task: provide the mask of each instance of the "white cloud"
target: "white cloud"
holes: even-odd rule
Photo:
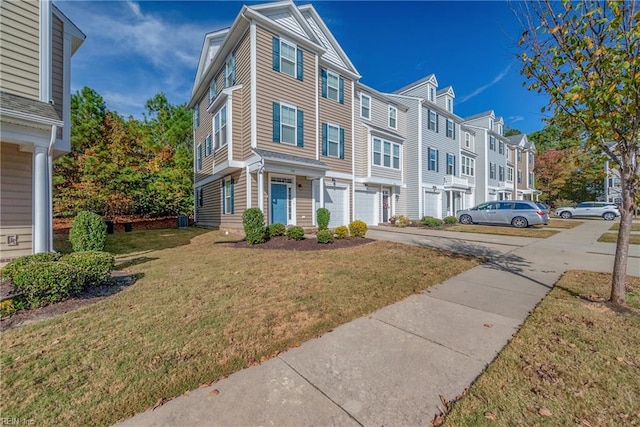
[[[516,116],[510,116],[508,117],[508,121],[512,123],[516,123],[516,122],[525,120],[523,116],[518,115]]]
[[[457,100],[457,104],[461,104],[485,91],[487,89],[497,83],[501,80],[507,75],[513,64],[510,64],[503,70],[490,82],[473,90],[470,94],[462,96],[461,98]]]

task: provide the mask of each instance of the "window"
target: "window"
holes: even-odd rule
[[[517,172],[517,181],[519,184],[522,183],[522,172],[523,171],[519,170]]]
[[[344,129],[337,126],[326,123],[322,123],[322,156],[328,156],[337,157],[344,160]]]
[[[435,88],[431,86],[429,86],[429,99],[431,102],[435,102]]]
[[[498,133],[501,135],[503,135],[503,126],[504,125],[500,124],[498,126]]]
[[[534,161],[534,157],[533,153],[528,153],[528,163],[531,165],[533,165]]]
[[[522,159],[522,152],[519,150],[517,150],[517,160],[520,162]]]
[[[494,129],[494,120],[492,119],[490,119],[490,123],[489,128],[492,132]]]
[[[272,51],[273,57],[272,64],[275,71],[281,72],[302,81],[303,79],[303,51],[293,44],[273,36],[272,41]]]
[[[196,170],[199,171],[202,169],[202,143],[200,143],[197,145],[196,154]]]
[[[447,111],[452,112],[453,112],[453,100],[451,98],[447,98]]]
[[[374,138],[373,141],[373,164],[379,166],[383,165],[382,164],[382,142],[380,139]]]
[[[449,119],[446,119],[446,136],[449,138],[455,139],[455,125],[453,121]]]
[[[499,175],[499,181],[504,181],[505,179],[505,170],[504,166],[499,166],[499,171],[498,169]]]
[[[513,180],[513,175],[514,169],[511,167],[507,167],[507,181],[512,182]]]
[[[499,141],[498,149],[499,153],[500,154],[504,154],[504,143],[501,141]]]
[[[199,127],[200,123],[200,111],[199,104],[198,104],[194,107],[193,112],[193,119],[194,127]]]
[[[340,103],[344,103],[344,81],[342,77],[332,72],[322,68],[321,74],[322,82],[322,96],[326,98],[332,99]]]
[[[470,148],[471,146],[471,135],[467,132],[465,132],[465,146],[466,148]]]
[[[400,145],[392,142],[382,140],[378,138],[373,138],[373,163],[375,166],[379,166],[396,169],[400,170]]]
[[[205,139],[205,152],[204,156],[206,157],[210,155],[212,152],[212,138],[210,133]]]
[[[225,104],[214,116],[214,124],[215,146],[216,150],[226,145],[227,143],[227,126],[227,108]]]
[[[370,108],[371,100],[369,96],[364,94],[361,94],[361,117],[366,119],[370,119]]]
[[[439,171],[438,162],[438,149],[428,148],[428,170],[437,172]]]
[[[209,103],[210,105],[217,96],[217,81],[215,77],[211,82],[209,88],[209,95],[208,97]]]
[[[533,188],[534,186],[534,176],[533,172],[529,172],[528,177],[528,187]]]
[[[490,179],[496,179],[496,164],[491,162],[490,163],[489,165]]]
[[[399,170],[400,168],[400,146],[397,144],[392,144],[392,163],[393,161],[392,167]]]
[[[236,82],[236,75],[235,52],[230,57],[225,64],[224,73],[224,86],[227,87],[233,86]]]
[[[446,161],[447,159],[446,173],[449,175],[455,175],[455,163],[456,158],[454,154],[448,153],[447,152]]]
[[[389,118],[388,123],[389,121],[389,127],[394,128],[392,129],[397,129],[397,108],[393,107],[394,106],[389,106],[388,111]]]
[[[274,102],[273,105],[273,141],[277,143],[284,143],[303,147],[304,125],[304,116],[303,111],[293,106]]]
[[[428,110],[428,129],[429,129],[433,131],[438,132],[438,115],[434,111]]]
[[[461,174],[464,175],[470,176],[474,176],[475,164],[475,159],[466,156],[462,156],[461,161],[462,164],[461,169]]]
[[[234,214],[234,178],[224,179],[222,199],[223,209],[223,214]]]
[[[490,136],[489,141],[489,149],[493,151],[497,150],[496,149],[495,142],[495,138],[494,136]]]

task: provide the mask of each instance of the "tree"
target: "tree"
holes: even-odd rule
[[[561,150],[549,149],[540,154],[535,157],[536,185],[538,190],[542,191],[541,200],[550,204],[561,198],[566,199],[566,197],[561,196],[561,192],[566,184],[571,172],[563,160],[566,154]]]
[[[516,128],[513,128],[505,124],[504,135],[506,137],[522,134],[523,132]]]
[[[619,306],[625,306],[625,284],[628,249],[633,215],[637,208],[640,119],[640,18],[636,0],[619,1],[609,0],[584,0],[577,2],[565,0],[559,3],[548,0],[521,3],[521,10],[517,14],[521,19],[524,31],[520,40],[522,67],[521,72],[529,81],[528,89],[549,95],[549,109],[554,113],[550,122],[584,142],[583,149],[595,162],[604,153],[619,170],[622,184],[622,203],[620,227],[617,240],[610,301]]]

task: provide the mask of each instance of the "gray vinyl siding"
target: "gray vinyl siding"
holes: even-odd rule
[[[352,108],[352,90],[354,82],[345,76],[341,76],[344,80],[344,103],[342,104],[332,99],[321,97],[322,84],[322,80],[319,74],[318,82],[319,100],[319,133],[320,145],[322,142],[322,123],[330,123],[338,126],[344,129],[344,159],[330,156],[323,156],[320,149],[320,160],[329,166],[332,171],[350,174],[353,174],[352,165],[352,123],[353,119]],[[336,70],[328,69],[333,72],[339,74]]]
[[[460,162],[458,137],[460,130],[459,124],[454,122],[456,139],[452,139],[446,136],[446,118],[443,114],[438,114],[438,132],[428,129],[428,120],[423,120],[423,167],[423,183],[428,186],[436,185],[441,186],[446,175],[446,158],[447,153],[452,154],[456,157],[456,172],[455,176],[459,176],[459,170]],[[432,171],[428,169],[428,148],[432,148],[438,150],[438,171]],[[428,111],[425,107],[423,110],[423,117],[427,118]]]
[[[39,11],[40,3],[36,1],[8,0],[1,0],[0,5],[0,50],[0,90],[33,99],[39,99]]]

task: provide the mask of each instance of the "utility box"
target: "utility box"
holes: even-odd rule
[[[178,228],[187,228],[188,226],[188,217],[186,216],[178,216],[177,221],[178,219]]]

